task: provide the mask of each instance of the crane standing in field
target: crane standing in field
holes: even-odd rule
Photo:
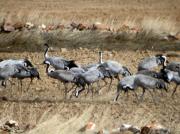
[[[78,67],[75,63],[75,61],[73,60],[67,60],[61,57],[54,57],[56,56],[50,57],[48,54],[49,47],[48,44],[44,44],[44,45],[46,48],[44,55],[44,57],[45,59],[43,63],[45,64],[49,64],[55,68],[56,70],[61,69],[63,70],[72,68],[73,67]]]
[[[98,91],[97,89],[98,93],[100,89],[99,80],[101,80],[105,78],[103,77],[110,75],[109,70],[107,68],[97,67],[99,68],[94,68],[87,71],[83,73],[81,73],[75,76],[75,80],[77,85],[82,88],[80,90],[76,90],[76,96],[77,98],[79,94],[84,90],[85,90],[85,86],[87,85],[88,86],[88,90],[87,94],[91,89],[92,95],[93,98],[93,91],[94,93],[92,85],[93,83],[97,83],[98,87]]]
[[[161,65],[166,66],[167,59],[166,56],[159,54],[161,55],[158,55],[150,57],[145,58],[139,63],[138,67],[138,71],[145,70],[149,70],[153,69],[153,68],[158,66]]]
[[[27,91],[29,89],[31,84],[32,84],[34,78],[38,78],[36,79],[40,80],[40,76],[38,71],[37,68],[32,67],[30,68],[25,68],[24,70],[24,68],[20,70],[20,71],[15,73],[15,74],[11,77],[16,78],[20,81],[20,88],[22,93],[22,89],[23,79],[25,79],[30,78],[31,80],[28,86]],[[19,83],[18,86],[19,88]]]
[[[151,89],[155,90],[156,89],[165,89],[163,90],[167,91],[167,87],[164,81],[160,79],[153,78],[153,77],[141,74],[136,74],[138,75],[128,76],[122,79],[119,83],[117,87],[117,91],[116,96],[114,100],[115,101],[117,101],[118,97],[119,97],[120,91],[128,92],[128,90],[130,90],[134,91],[135,94],[137,98],[138,98],[134,90],[135,90],[139,87],[141,87],[143,90],[143,92],[141,96],[141,101],[143,98],[144,94],[147,89],[152,96],[152,94],[150,90]]]
[[[6,81],[9,80],[11,82],[9,79],[10,78],[15,74],[19,72],[21,72],[19,71],[25,68],[25,67],[20,64],[13,64],[11,65],[7,64],[2,67],[0,67],[0,79],[2,82],[2,86],[6,87]]]
[[[165,68],[161,70],[163,74],[166,81],[169,82],[173,82],[177,85],[176,86],[171,96],[174,97],[174,95],[177,89],[180,84],[180,73],[175,71],[172,71],[168,69]]]
[[[63,83],[65,88],[64,90],[66,91],[64,91],[65,95],[65,99],[67,96],[68,91],[67,87],[67,84],[70,83],[75,83],[74,76],[75,78],[76,73],[73,72],[69,70],[56,70],[48,68],[50,67],[50,64],[47,64],[46,71],[47,75],[52,78],[56,79]]]
[[[33,67],[32,63],[27,59],[17,59],[19,60],[13,59],[9,59],[7,60],[2,60],[0,63],[0,68],[2,68],[7,65],[18,65],[16,64],[26,67]]]
[[[111,82],[110,80],[109,88],[110,90],[110,86],[111,88],[113,78],[115,78],[119,80],[120,80],[119,75],[128,76],[132,75],[131,74],[131,73],[127,67],[123,66],[119,63],[116,61],[109,60],[105,62],[100,65],[99,66],[99,67],[104,68],[105,68],[106,71],[108,68],[109,73],[110,74],[106,76],[106,74],[104,78],[110,78]],[[105,80],[105,82],[107,86],[107,82]]]

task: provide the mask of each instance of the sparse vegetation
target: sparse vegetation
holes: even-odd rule
[[[120,31],[111,33],[112,32],[99,32],[83,31],[82,33],[78,32],[62,31],[54,31],[47,33],[41,33],[38,31],[30,31],[15,32],[8,34],[0,34],[0,41],[1,51],[9,51],[12,49],[22,51],[26,50],[31,51],[38,51],[42,50],[41,43],[47,42],[55,46],[60,47],[72,47],[70,48],[83,47],[94,48],[94,44],[100,48],[106,48],[111,49],[115,48],[121,49],[125,43],[127,48],[135,50],[139,48],[143,49],[147,49],[152,48],[156,50],[166,50],[164,49],[179,50],[179,41],[162,41],[163,37],[169,34],[175,34],[180,31],[179,27],[180,25],[180,17],[179,13],[180,9],[177,5],[180,4],[178,0],[169,1],[169,0],[162,1],[158,1],[148,0],[142,1],[134,0],[136,1],[124,0],[120,1],[116,0],[110,1],[112,2],[99,0],[89,1],[91,0],[85,2],[81,0],[74,2],[71,0],[67,2],[62,0],[58,1],[54,0],[34,1],[8,0],[9,1],[2,0],[0,3],[1,8],[0,17],[1,22],[5,17],[7,21],[12,23],[19,22],[30,22],[34,23],[37,27],[42,24],[48,25],[49,24],[62,24],[68,26],[72,21],[85,24],[92,24],[96,22],[100,22],[109,26],[116,31],[120,28]],[[134,34],[127,31],[127,28],[133,28],[141,30],[138,34]],[[109,48],[109,43],[113,44]],[[138,47],[140,43],[141,47]]]

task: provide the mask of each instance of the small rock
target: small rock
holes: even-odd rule
[[[36,91],[40,91],[42,89],[37,87],[35,89]]]
[[[96,126],[95,123],[91,122],[89,122],[88,124],[87,122],[86,129],[87,130],[94,130]]]
[[[141,128],[141,134],[170,134],[170,130],[160,124],[156,123],[153,123],[149,124]]]
[[[179,41],[180,39],[180,32],[179,32],[176,34],[176,37]]]
[[[65,48],[61,48],[61,52],[67,52],[67,49]]]
[[[96,134],[109,134],[111,133],[107,130],[103,129],[101,130]]]
[[[17,124],[19,123],[13,120],[8,120],[10,121],[6,121],[5,124],[6,125],[12,128],[13,127],[18,127],[19,125]]]
[[[80,47],[78,48],[81,50],[84,48]]]
[[[11,25],[13,24],[8,23],[4,25],[3,28],[5,32],[11,32],[15,31],[15,28]]]
[[[89,131],[94,131],[96,126],[95,123],[91,122],[88,122],[88,123],[78,131],[82,132]]]

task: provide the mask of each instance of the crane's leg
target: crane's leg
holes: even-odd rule
[[[139,100],[138,96],[135,90],[133,90],[135,96],[137,100]]]
[[[19,92],[20,89],[20,82],[17,78],[18,90]]]
[[[86,98],[87,94],[89,94],[90,86],[91,85],[87,84],[87,91],[85,95]]]
[[[10,83],[11,87],[9,88],[12,89],[12,86],[16,84],[14,83],[9,79],[6,80]],[[7,81],[3,81],[5,82],[5,87],[7,85],[6,82]]]
[[[118,73],[117,76],[114,77],[118,80],[118,83],[120,81],[120,77]]]
[[[142,87],[143,91],[140,97],[140,101],[142,101],[145,93],[145,89],[143,88]]]
[[[80,93],[84,90],[85,90],[85,86],[81,86],[81,89],[76,91],[76,95],[74,96],[78,97]]]
[[[117,89],[116,96],[115,94],[114,102],[118,100],[120,93],[122,90],[123,89],[118,86]]]
[[[76,87],[75,88],[72,92],[70,96],[70,100],[74,94],[75,97],[76,96],[76,92],[77,92],[78,85],[75,84]]]
[[[163,91],[161,89],[161,97],[165,96],[163,95]]]
[[[96,93],[99,95],[100,90],[101,90],[99,81],[97,81],[96,84],[97,84],[97,88],[95,92]]]
[[[176,86],[171,96],[174,97],[174,95],[178,87],[178,84],[176,84]]]
[[[124,96],[126,93],[126,98],[129,98],[129,96],[128,92],[129,94],[128,90],[130,89],[127,88],[125,89],[124,90]]]
[[[57,83],[58,87],[58,90],[60,90],[60,94],[63,96],[64,93],[63,92],[60,87],[61,87],[61,81],[58,81],[58,85]]]
[[[112,84],[113,78],[110,78],[110,83],[108,88],[108,92],[109,92]]]
[[[68,91],[67,84],[69,83],[63,83],[65,88],[64,89],[64,99],[68,98],[67,97],[67,89]]]
[[[92,84],[90,84],[92,96],[91,96],[93,100],[94,93]]]
[[[20,84],[21,96],[23,92],[22,86],[23,86],[22,80],[20,80]]]
[[[104,78],[103,81],[105,84],[102,86],[104,87],[108,85],[108,84],[107,80],[106,82],[107,78]]]
[[[33,82],[33,80],[32,78],[26,90],[29,91],[30,87]]]
[[[72,87],[68,90],[68,94],[72,89],[75,89],[73,88],[78,86],[77,85],[73,83]]]
[[[156,98],[155,98],[150,90],[148,90],[150,94],[152,97],[154,103],[156,104]]]

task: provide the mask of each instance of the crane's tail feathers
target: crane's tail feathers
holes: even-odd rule
[[[127,67],[123,66],[124,71],[124,75],[127,76],[133,75],[132,74]]]
[[[69,69],[74,67],[78,67],[78,66],[75,62],[75,60],[69,60],[71,61],[67,61],[69,62],[67,67],[69,68]]]
[[[27,65],[27,67],[33,67],[33,64],[27,59],[24,60]]]

